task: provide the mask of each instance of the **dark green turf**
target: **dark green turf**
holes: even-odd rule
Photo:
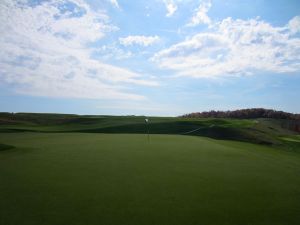
[[[8,150],[14,148],[14,146],[3,144],[0,143],[0,151]]]
[[[16,147],[6,151],[0,151],[0,225],[7,225],[143,225],[298,225],[300,220],[300,152],[238,142],[215,140],[209,138],[172,135],[152,135],[149,144],[145,135],[123,134],[53,133],[1,133],[0,143]]]

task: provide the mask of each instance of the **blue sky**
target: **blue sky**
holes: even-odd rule
[[[0,111],[19,112],[49,112],[87,114],[140,115],[179,115],[191,112],[210,110],[229,110],[243,108],[262,107],[300,113],[300,2],[296,0],[253,0],[249,1],[227,0],[151,0],[147,1],[107,0],[42,0],[20,1],[0,0]]]

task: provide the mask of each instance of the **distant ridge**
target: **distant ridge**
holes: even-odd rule
[[[215,110],[200,112],[195,112],[187,114],[181,116],[179,117],[186,118],[230,118],[245,119],[266,118],[279,119],[300,120],[300,114],[295,114],[282,111],[277,111],[272,109],[256,108],[251,108],[247,109],[243,109],[230,111],[215,111]]]

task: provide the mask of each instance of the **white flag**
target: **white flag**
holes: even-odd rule
[[[147,123],[150,121],[146,118],[145,121]]]

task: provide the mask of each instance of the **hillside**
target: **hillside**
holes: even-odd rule
[[[219,118],[199,118],[177,117],[150,117],[150,134],[172,134],[185,135],[204,136],[219,139],[223,139],[243,141],[262,144],[275,145],[281,145],[289,143],[286,138],[297,139],[298,130],[293,128],[300,121],[288,119],[259,118],[253,119]],[[95,133],[146,133],[145,116],[99,116],[87,115],[83,116],[71,114],[49,114],[27,113],[0,113],[0,132],[4,133],[11,132],[72,132]],[[292,145],[296,145],[293,141]]]

